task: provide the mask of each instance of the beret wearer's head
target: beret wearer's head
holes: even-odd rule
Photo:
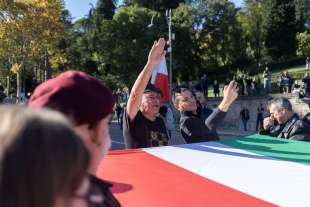
[[[39,108],[48,107],[59,111],[71,118],[75,125],[87,124],[91,124],[95,123],[113,112],[113,109],[115,102],[111,91],[95,78],[81,71],[69,70],[52,79],[46,81],[39,85],[34,91],[28,102],[29,107]]]

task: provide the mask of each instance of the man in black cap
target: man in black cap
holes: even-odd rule
[[[169,137],[167,128],[163,119],[158,115],[160,107],[161,91],[151,84],[147,85],[150,79],[153,71],[165,55],[164,46],[165,48],[165,40],[162,38],[155,42],[149,54],[147,63],[143,70],[142,70],[134,84],[129,97],[123,123],[123,132],[126,148],[138,148],[160,146],[164,146],[168,144]]]

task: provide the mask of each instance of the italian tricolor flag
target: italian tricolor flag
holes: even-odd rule
[[[252,135],[247,137],[228,139],[218,142],[211,142],[133,150],[112,151],[106,158],[98,170],[98,177],[110,181],[113,185],[112,191],[124,207],[174,207],[237,206],[243,207],[266,206],[290,206],[294,207],[305,206],[310,206],[310,143],[305,142],[271,138],[266,136]]]
[[[159,64],[156,67],[152,74],[151,81],[151,83],[161,90],[163,96],[161,102],[164,104],[169,102],[169,99],[170,95],[169,90],[168,75],[166,61],[164,57]]]

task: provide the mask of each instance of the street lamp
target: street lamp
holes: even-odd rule
[[[172,38],[172,30],[171,28],[172,24],[171,9],[167,10],[166,11],[166,18],[168,26],[168,42],[169,48],[168,46],[169,58],[169,85],[170,93],[170,97],[172,97],[172,39],[174,39],[174,33]],[[169,101],[172,102],[172,100]]]
[[[170,8],[168,11],[167,9],[165,15],[168,27],[168,40],[167,42],[168,48],[167,52],[169,53],[169,85],[170,95],[172,98],[172,40],[176,39],[175,38],[175,34],[173,33],[172,32],[172,11]],[[153,14],[151,21],[151,23],[146,27],[150,28],[154,26],[153,22],[154,18],[154,16]],[[171,98],[170,101],[171,102],[172,102]]]

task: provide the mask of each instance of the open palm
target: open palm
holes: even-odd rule
[[[163,38],[161,38],[157,41],[155,41],[149,53],[148,59],[148,63],[152,65],[156,65],[159,64],[162,59],[165,55],[165,50],[164,52],[165,44],[165,39]]]

